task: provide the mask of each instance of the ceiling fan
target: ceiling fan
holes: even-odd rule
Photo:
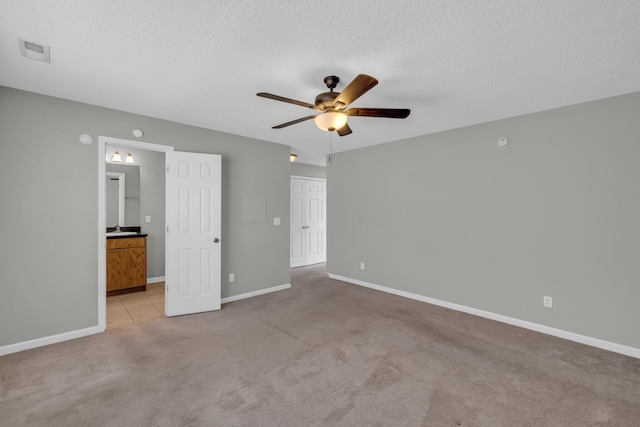
[[[377,79],[364,74],[360,74],[341,92],[333,92],[340,79],[336,76],[326,76],[324,82],[330,91],[322,93],[317,96],[313,105],[305,102],[263,92],[257,93],[258,96],[310,108],[321,113],[304,117],[272,127],[274,129],[279,129],[308,120],[313,119],[319,128],[326,131],[335,131],[341,136],[350,135],[352,131],[347,122],[349,116],[394,118],[404,119],[410,114],[410,109],[368,108],[352,108],[345,110],[351,103],[378,84]]]

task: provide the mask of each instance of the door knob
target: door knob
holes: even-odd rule
[[[309,226],[304,226],[301,228],[305,229],[309,228]]]
[[[219,241],[219,237],[218,239],[217,237],[213,239],[214,244],[215,243],[218,243]]]

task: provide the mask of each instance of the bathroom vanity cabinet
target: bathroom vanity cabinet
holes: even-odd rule
[[[106,282],[107,295],[109,296],[123,293],[146,290],[147,274],[146,240],[146,235],[135,235],[107,239],[107,260],[106,271],[107,275]]]

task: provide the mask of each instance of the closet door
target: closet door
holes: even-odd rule
[[[305,205],[305,195],[306,189],[304,180],[291,178],[291,200],[290,205],[291,209],[290,216],[291,220],[290,229],[290,267],[292,268],[306,265],[305,249],[306,245],[304,222],[304,214],[303,210]]]
[[[309,180],[297,178],[291,178],[291,210],[290,249],[290,268],[326,262],[326,181],[320,180]]]

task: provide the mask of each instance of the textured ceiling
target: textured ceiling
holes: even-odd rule
[[[450,0],[358,1],[180,1],[0,0],[0,85],[1,85],[293,146],[303,162],[322,164],[329,149],[330,133],[320,131],[312,120],[276,131],[271,126],[309,115],[309,109],[257,97],[255,93],[263,91],[312,103],[316,94],[326,91],[322,78],[333,73],[341,78],[338,92],[360,72],[377,77],[379,84],[352,104],[361,107],[411,108],[412,112],[406,120],[354,117],[348,120],[354,134],[341,138],[334,134],[333,150],[337,152],[640,90],[640,0],[488,1]],[[20,57],[17,37],[51,46],[51,65]]]

